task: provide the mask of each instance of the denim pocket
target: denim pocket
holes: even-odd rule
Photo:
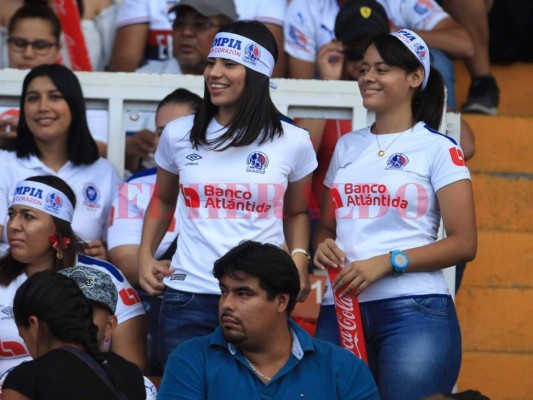
[[[170,310],[177,308],[185,307],[194,301],[195,297],[194,293],[189,293],[167,289],[167,291],[164,295],[161,305],[161,309],[165,309]]]
[[[444,318],[448,315],[448,302],[452,301],[450,297],[444,296],[428,296],[426,297],[415,297],[411,299],[413,306],[419,311],[426,315],[435,317]]]

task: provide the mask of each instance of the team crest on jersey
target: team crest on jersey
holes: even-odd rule
[[[46,211],[54,215],[58,215],[63,205],[63,201],[60,195],[54,192],[48,194],[45,200],[44,209]]]
[[[258,46],[254,43],[249,43],[245,48],[245,50],[243,60],[245,62],[254,65],[256,65],[260,57],[260,50]]]
[[[249,154],[247,160],[247,172],[251,172],[264,174],[265,170],[269,163],[267,155],[262,152],[256,151]]]
[[[388,159],[387,163],[386,170],[401,170],[409,163],[409,159],[408,158],[405,154],[400,153],[396,153],[392,155]]]
[[[6,320],[15,318],[14,317],[13,307],[9,306],[4,308],[0,311],[2,315],[1,321],[2,320]]]
[[[289,26],[289,34],[290,42],[293,46],[298,47],[305,50],[308,43],[308,40],[304,33],[295,26],[291,24]]]
[[[96,208],[100,207],[99,204],[98,205],[101,196],[98,188],[95,184],[91,183],[86,183],[83,190],[84,204],[87,206],[91,208]]]

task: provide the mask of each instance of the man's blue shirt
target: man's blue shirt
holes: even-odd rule
[[[288,400],[292,399],[341,400],[379,400],[378,390],[369,369],[365,363],[346,350],[329,343],[314,339],[290,319],[289,323],[293,336],[292,354],[284,366],[266,386],[247,364],[242,353],[224,339],[220,328],[216,329],[213,334],[192,339],[184,342],[173,351],[168,359],[158,396],[162,400],[172,399],[189,400],[255,400]]]

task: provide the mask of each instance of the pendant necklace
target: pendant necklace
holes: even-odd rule
[[[378,134],[373,133],[374,137],[375,136],[377,144],[379,149],[378,154],[381,157],[383,157],[390,146],[404,134],[407,130],[400,134],[384,149],[381,148],[378,137]]]
[[[268,376],[265,375],[259,371],[247,357],[243,355],[244,359],[245,359],[250,367],[254,372],[256,375],[265,380],[269,382],[270,382],[272,378]]]

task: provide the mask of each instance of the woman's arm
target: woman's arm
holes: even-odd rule
[[[137,287],[139,286],[139,272],[138,261],[139,245],[133,244],[125,245],[118,246],[109,251],[109,256],[111,263],[118,267],[132,286]]]
[[[308,200],[310,192],[312,174],[308,174],[307,176],[295,182],[289,182],[287,190],[284,197],[284,232],[286,243],[290,251],[299,248],[304,249],[308,249],[310,240],[310,220],[308,212]],[[300,291],[297,301],[304,301],[310,292],[310,285],[308,269],[309,267],[309,261],[306,255],[302,253],[295,253],[292,257],[298,269],[300,276]]]
[[[337,245],[335,241],[336,237],[335,205],[332,199],[331,193],[331,189],[324,187],[321,203],[321,211],[320,220],[315,235],[314,242],[315,248],[314,265],[321,269],[325,269],[330,266],[339,268],[344,264],[345,258],[343,251]]]
[[[165,287],[161,280],[166,276],[170,275],[171,273],[167,262],[155,260],[154,255],[172,220],[174,213],[179,192],[179,176],[161,168],[157,168],[157,174],[156,187],[145,213],[141,243],[139,250],[139,285],[151,295],[159,295],[163,293]]]
[[[431,244],[415,248],[405,249],[399,249],[408,253],[409,263],[406,273],[432,271],[452,266],[461,261],[471,261],[475,257],[477,249],[477,237],[474,202],[471,181],[464,179],[445,186],[436,193],[445,231],[446,237]],[[333,290],[341,292],[342,297],[357,288],[355,293],[356,297],[371,284],[384,276],[393,274],[389,253],[364,260],[353,262],[341,271],[333,284]]]

